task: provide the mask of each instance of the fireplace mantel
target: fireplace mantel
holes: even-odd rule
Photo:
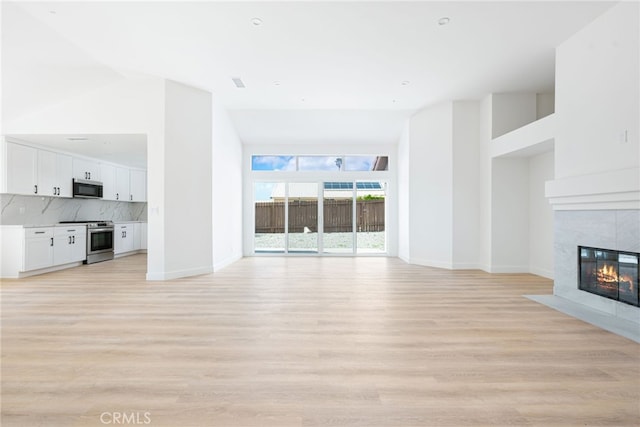
[[[640,209],[640,168],[633,168],[608,172],[572,177],[562,178],[546,182],[545,193],[554,210],[601,210]]]

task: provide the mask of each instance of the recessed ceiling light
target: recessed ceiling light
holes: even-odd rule
[[[406,86],[410,84],[410,82],[406,80],[404,81],[402,81],[401,85]]]
[[[281,82],[276,80],[276,81],[273,82],[273,85],[278,86],[282,85],[281,84]]]
[[[54,10],[49,10],[49,13],[55,15],[57,12]]]
[[[443,17],[438,20],[438,25],[442,26],[446,25],[450,23],[450,18],[448,17]]]
[[[262,20],[259,18],[255,17],[251,19],[251,21],[252,25],[258,27],[256,26],[260,26],[262,24]]]

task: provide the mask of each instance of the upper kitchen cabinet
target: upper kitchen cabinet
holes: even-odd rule
[[[146,171],[140,170],[130,169],[130,201],[137,202],[147,202],[146,193]]]
[[[37,169],[37,149],[6,141],[3,145],[4,158],[3,165],[2,193],[33,195],[38,194]]]
[[[100,171],[101,181],[103,184],[103,200],[116,200],[116,178],[115,171],[116,167],[112,165],[101,163],[100,166]]]
[[[38,194],[43,196],[72,197],[72,157],[67,155],[43,150],[38,150],[37,159],[37,172]]]
[[[98,162],[86,159],[73,157],[73,179],[85,180],[100,181],[100,165]]]
[[[126,168],[116,167],[116,200],[125,201],[131,201],[130,192],[130,170]]]
[[[63,197],[72,197],[72,160],[71,156],[48,151],[7,141],[3,146],[4,154],[3,171],[4,169],[2,192],[12,194],[35,195]]]
[[[130,201],[130,190],[129,169],[104,163],[100,165],[100,173],[101,181],[103,184],[103,200],[126,201]]]

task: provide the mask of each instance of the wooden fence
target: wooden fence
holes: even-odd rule
[[[352,200],[324,200],[324,233],[339,232],[350,232],[353,228],[353,205]],[[284,233],[285,217],[285,202],[255,202],[255,233]],[[379,200],[360,200],[356,202],[356,227],[357,231],[365,232],[384,231],[385,227],[385,212],[384,199]],[[301,233],[306,226],[313,232],[317,232],[318,217],[317,219],[318,205],[317,201],[289,201],[289,233]]]

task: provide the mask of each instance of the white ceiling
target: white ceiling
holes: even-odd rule
[[[81,74],[90,83],[102,85],[128,71],[152,74],[209,90],[229,111],[244,143],[287,143],[322,142],[335,144],[377,142],[393,144],[398,140],[404,119],[420,108],[448,100],[480,98],[490,93],[516,91],[553,92],[555,47],[614,4],[610,2],[479,2],[396,2],[307,2],[222,2],[198,1],[192,2],[19,2],[10,7],[3,3],[3,52],[3,59],[3,72],[18,80],[28,68],[43,67],[61,78],[52,82],[54,95],[64,90],[64,84],[77,91],[85,88],[77,82]],[[25,87],[8,94],[7,105],[44,104],[49,101],[33,91],[30,96],[20,97]],[[247,88],[236,89],[232,77],[241,77]],[[63,41],[70,42],[65,54],[55,54]],[[10,35],[27,33],[28,25],[37,29],[20,38]],[[450,17],[449,25],[438,25],[439,18]],[[263,23],[257,27],[250,21],[257,16]],[[65,68],[73,77],[64,81]],[[7,88],[9,79],[3,78],[3,89]]]
[[[98,135],[92,134],[39,135],[35,134],[10,134],[6,136],[16,142],[27,142],[58,151],[95,158],[129,167],[147,169],[147,140],[146,135],[136,134],[102,134]]]

